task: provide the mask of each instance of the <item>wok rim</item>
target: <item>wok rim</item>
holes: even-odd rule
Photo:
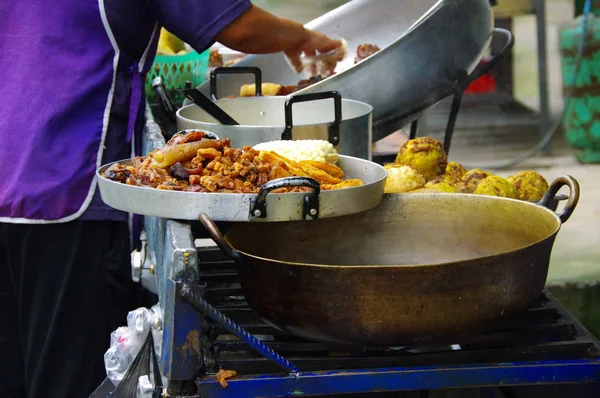
[[[517,199],[485,195],[480,195],[461,193],[422,193],[418,196],[425,197],[448,197],[448,195],[455,197],[467,197],[480,199],[485,196],[485,200],[498,201],[500,200],[518,202],[526,206],[533,206],[537,209],[541,209],[551,215],[557,223],[557,227],[549,234],[543,238],[524,246],[511,250],[504,251],[484,256],[477,257],[456,261],[436,263],[412,264],[379,264],[357,265],[344,265],[292,262],[266,258],[248,253],[237,249],[230,241],[226,233],[224,237],[227,243],[232,247],[234,251],[244,256],[264,262],[274,263],[284,265],[321,268],[342,269],[361,269],[384,268],[399,268],[438,267],[445,266],[470,265],[476,262],[494,257],[508,255],[531,248],[558,234],[562,226],[562,222],[559,216],[553,211],[542,205]],[[384,194],[387,195],[416,195],[409,193],[401,193],[399,194]]]

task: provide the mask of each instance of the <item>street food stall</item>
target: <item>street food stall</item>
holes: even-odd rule
[[[404,391],[419,391],[423,397],[433,390],[470,387],[499,388],[505,396],[515,396],[511,388],[526,385],[585,384],[591,397],[600,387],[600,343],[544,288],[554,239],[577,206],[580,190],[576,179],[566,175],[549,182],[537,174],[518,173],[506,179],[481,170],[467,170],[449,159],[452,131],[463,90],[484,71],[477,65],[494,34],[505,38],[507,49],[513,44],[510,32],[493,28],[492,2],[485,0],[448,0],[402,3],[391,0],[354,0],[307,25],[347,39],[351,62],[339,64],[335,72],[303,85],[281,55],[247,56],[229,71],[217,70],[207,82],[186,92],[190,100],[174,114],[181,132],[165,138],[149,111],[143,142],[145,156],[104,165],[96,172],[103,201],[115,208],[144,216],[143,247],[133,260],[133,277],[159,296],[159,353],[157,360],[163,379],[159,388],[162,397],[273,397]],[[455,97],[444,142],[413,135],[390,164],[381,165],[371,161],[371,143],[415,121],[440,100]],[[355,62],[353,50],[368,44],[379,47]],[[144,391],[149,394],[157,387],[151,383]],[[272,95],[260,95],[276,86]],[[557,194],[565,186],[568,195]]]

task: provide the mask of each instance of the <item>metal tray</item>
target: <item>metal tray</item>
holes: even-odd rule
[[[338,165],[344,172],[347,179],[359,178],[364,182],[363,186],[330,191],[320,191],[318,182],[309,178],[293,177],[274,180],[264,185],[259,194],[202,193],[160,190],[152,188],[134,186],[110,180],[104,177],[104,172],[112,163],[103,166],[96,171],[101,197],[106,204],[114,208],[131,213],[172,219],[189,220],[196,220],[200,213],[205,213],[215,221],[243,222],[268,221],[291,221],[307,219],[328,218],[358,213],[374,208],[381,203],[387,172],[381,165],[362,159],[340,155]],[[314,190],[308,193],[295,193],[269,194],[270,191],[285,186],[308,186]],[[114,163],[127,164],[132,160],[125,160]]]
[[[350,67],[344,71],[297,92],[293,95],[337,90],[344,98],[356,100],[370,104],[374,109],[373,141],[384,137],[418,117],[428,107],[434,105],[432,98],[434,94],[451,88],[454,82],[473,71],[491,40],[493,25],[493,11],[489,0],[427,0],[410,2],[395,0],[354,0],[306,24],[308,28],[343,37],[348,41]],[[266,55],[248,55],[234,66],[258,66],[262,72],[262,81],[294,86],[303,77],[294,73],[282,53]],[[241,84],[254,82],[253,76],[231,75],[220,78],[217,85],[218,98],[238,94]],[[377,44],[382,50],[358,64],[352,65],[356,48],[361,43]],[[206,95],[210,94],[210,82],[206,81],[198,88]]]

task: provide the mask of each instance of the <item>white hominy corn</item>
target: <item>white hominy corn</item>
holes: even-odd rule
[[[282,140],[278,141],[273,141],[257,144],[253,148],[260,151],[272,151],[284,157],[294,161],[301,161],[310,160],[333,164],[337,162],[339,157],[337,152],[333,145],[327,141],[323,140],[298,140],[294,141],[288,140]]]

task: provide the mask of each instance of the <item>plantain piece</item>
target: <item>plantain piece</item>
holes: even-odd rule
[[[328,163],[318,161],[308,160],[303,161],[303,163],[313,166],[322,170],[334,177],[342,179],[344,178],[344,174],[343,170],[336,165]]]
[[[274,165],[276,166],[273,166],[268,175],[269,180],[271,180],[281,178],[290,177],[291,173],[287,170],[279,165]]]
[[[294,162],[274,152],[270,151],[260,151],[258,156],[260,160],[266,163],[273,165],[279,165],[289,171],[292,175],[301,176],[308,176],[306,173],[294,165]]]
[[[316,180],[322,184],[338,184],[342,182],[342,178],[337,178],[329,174],[323,170],[319,168],[313,166],[305,162],[296,162],[295,166],[299,168],[308,175]]]
[[[492,175],[485,178],[478,184],[474,192],[476,194],[503,197],[507,198],[518,199],[519,195],[515,187],[507,180],[499,176]]]
[[[549,187],[547,180],[540,174],[534,171],[523,171],[508,177],[507,179],[516,189],[521,200],[530,201],[540,201]]]
[[[197,156],[199,150],[204,149],[215,149],[221,151],[225,145],[230,146],[230,140],[210,140],[203,140],[166,146],[155,151],[150,154],[153,160],[153,166],[161,168],[171,166],[177,163],[182,163],[191,159]]]
[[[409,166],[415,167],[426,180],[432,179],[446,171],[447,162],[447,155],[444,150],[443,145],[441,142],[430,137],[421,137],[405,142],[401,148],[396,158],[396,163]]]

